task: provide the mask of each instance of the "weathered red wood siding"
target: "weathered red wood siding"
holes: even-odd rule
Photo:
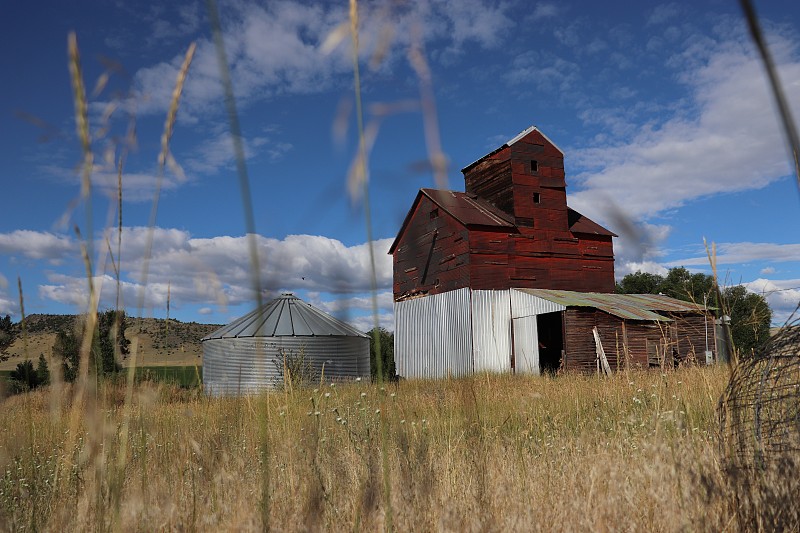
[[[479,162],[465,171],[466,191],[477,194],[513,216],[517,227],[517,233],[507,234],[503,243],[503,236],[495,232],[470,231],[470,244],[473,260],[470,268],[472,287],[477,289],[544,288],[591,292],[614,292],[613,237],[606,235],[571,234],[568,225],[568,214],[563,154],[538,131],[533,131],[529,135]],[[502,254],[508,257],[484,257],[493,254]]]
[[[564,358],[563,363],[564,369],[569,371],[596,372],[596,348],[592,330],[596,325],[609,364],[613,370],[624,367],[625,360],[623,323],[622,319],[594,309],[586,308],[568,308],[564,313],[565,328],[564,345]]]
[[[522,228],[557,232],[566,237],[569,232],[567,210],[566,187],[563,154],[536,130],[510,146],[511,179],[514,190],[514,214],[517,225]],[[534,202],[534,194],[538,194],[539,203]],[[531,164],[536,161],[536,168]]]
[[[446,212],[438,208],[430,199],[423,195],[414,212],[406,230],[399,241],[394,253],[394,279],[393,290],[395,298],[411,293],[426,292],[433,294],[457,289],[469,286],[469,237],[467,229]]]
[[[500,209],[509,213],[513,212],[514,199],[511,172],[511,166],[509,162],[509,148],[505,148],[497,153],[489,156],[479,162],[465,174],[465,192],[474,194],[490,202]]]
[[[648,345],[656,345],[666,350],[666,364],[671,365],[675,362],[681,364],[693,364],[704,361],[705,341],[705,325],[702,313],[670,314],[674,322],[654,322],[625,320],[596,309],[586,308],[569,308],[564,313],[565,332],[564,345],[565,355],[563,364],[565,369],[571,371],[592,372],[596,371],[596,350],[592,329],[596,325],[605,352],[612,370],[626,368],[648,368],[650,364],[648,358]],[[709,348],[713,350],[713,332],[709,329]]]
[[[669,316],[675,320],[676,340],[679,361],[681,364],[694,363],[705,364],[706,334],[706,320],[703,314],[688,313],[680,314],[675,313]],[[715,352],[714,324],[713,317],[709,316],[707,320],[708,330],[708,346],[710,351]]]
[[[491,154],[464,170],[466,192],[474,194],[512,216],[516,225],[516,229],[483,226],[466,228],[441,209],[438,219],[430,219],[430,213],[437,205],[424,195],[411,217],[394,255],[394,294],[396,299],[413,292],[437,293],[467,287],[478,289],[543,288],[590,292],[613,292],[615,287],[613,245],[611,235],[573,233],[570,229],[563,154],[539,132],[535,130],[525,137]]]

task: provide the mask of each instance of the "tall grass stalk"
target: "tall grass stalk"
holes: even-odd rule
[[[196,43],[191,43],[187,50],[182,64],[177,76],[161,139],[161,150],[158,157],[158,174],[149,219],[147,236],[143,260],[142,272],[140,281],[141,287],[139,292],[138,313],[140,317],[144,308],[147,283],[149,271],[149,265],[151,257],[159,203],[165,168],[168,162],[173,161],[170,151],[169,146],[177,116],[180,100],[188,73],[196,48]]]
[[[377,296],[377,281],[370,204],[368,167],[367,162],[367,147],[364,133],[363,110],[362,104],[359,59],[359,25],[358,0],[350,0],[349,7],[350,32],[352,41],[352,51],[354,79],[354,92],[356,108],[356,117],[359,143],[358,170],[363,186],[363,197],[367,244],[370,258],[370,277],[371,299],[373,319],[373,329],[372,334],[374,339],[377,374],[377,384],[382,385],[384,376],[381,345],[379,311]],[[385,417],[380,415],[380,449],[383,485],[382,489],[384,504],[384,531],[394,531],[393,516],[393,507],[391,499],[391,484],[389,480],[387,445],[387,427]],[[382,412],[379,407],[378,413]]]
[[[261,268],[258,250],[258,243],[249,177],[246,164],[242,134],[236,104],[219,14],[215,0],[207,0],[207,9],[209,16],[219,71],[223,87],[224,100],[229,124],[239,184],[250,258],[251,278],[257,309],[263,309],[263,300],[261,278]],[[270,512],[271,504],[270,449],[268,437],[264,429],[264,437],[260,444],[262,455],[259,471],[261,475],[261,495],[260,504],[262,529],[268,532],[271,528]],[[260,357],[256,364],[267,365],[266,357]],[[267,423],[262,418],[260,423]]]

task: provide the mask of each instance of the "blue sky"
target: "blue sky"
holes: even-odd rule
[[[415,2],[367,2],[360,5],[360,65],[369,155],[370,197],[381,323],[391,328],[391,258],[386,253],[418,188],[436,186],[429,162],[440,146],[447,163],[447,187],[463,191],[462,168],[534,124],[564,151],[570,205],[621,235],[615,242],[617,277],[639,269],[661,273],[673,265],[710,273],[703,240],[716,243],[719,277],[766,295],[780,323],[800,300],[800,196],[763,72],[735,1],[700,1],[688,3],[432,0]],[[191,42],[197,43],[170,147],[176,164],[164,174],[142,314],[165,317],[169,294],[171,318],[224,324],[254,305],[243,210],[206,2],[10,1],[2,8],[0,110],[0,312],[20,316],[17,278],[22,280],[26,313],[71,313],[86,309],[88,283],[79,243],[91,233],[94,280],[102,288],[100,308],[113,307],[117,290],[106,238],[116,256],[116,160],[126,152],[123,174],[122,297],[129,314],[137,314],[149,219],[157,177],[161,134],[178,69]],[[364,329],[370,328],[370,267],[362,200],[349,192],[350,171],[357,149],[350,40],[336,38],[347,19],[347,2],[221,1],[219,7],[246,151],[264,286],[271,293],[289,290]],[[758,2],[757,6],[795,116],[800,116],[800,8],[790,2]],[[76,135],[67,60],[67,34],[75,30],[88,93],[93,152],[91,224],[80,191],[80,144]],[[135,144],[128,134],[135,122]]]

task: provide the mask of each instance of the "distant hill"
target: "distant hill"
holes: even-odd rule
[[[198,365],[202,364],[202,350],[200,339],[217,329],[220,325],[178,321],[174,319],[139,318],[127,317],[126,338],[131,341],[131,354],[120,362],[126,367],[135,359],[138,366],[161,366]],[[18,363],[28,359],[37,360],[41,353],[49,358],[58,331],[76,327],[77,315],[34,314],[26,317],[27,345],[23,337],[21,323],[14,324],[15,341],[0,352],[7,360],[0,362],[0,370],[10,370],[15,368]]]

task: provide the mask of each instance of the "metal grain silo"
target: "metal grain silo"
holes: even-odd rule
[[[346,323],[327,314],[291,294],[284,294],[202,339],[203,351],[203,378],[205,391],[210,394],[243,394],[275,387],[283,382],[283,356],[294,357],[303,356],[306,363],[310,364],[317,376],[324,374],[325,381],[369,376],[369,337]]]

